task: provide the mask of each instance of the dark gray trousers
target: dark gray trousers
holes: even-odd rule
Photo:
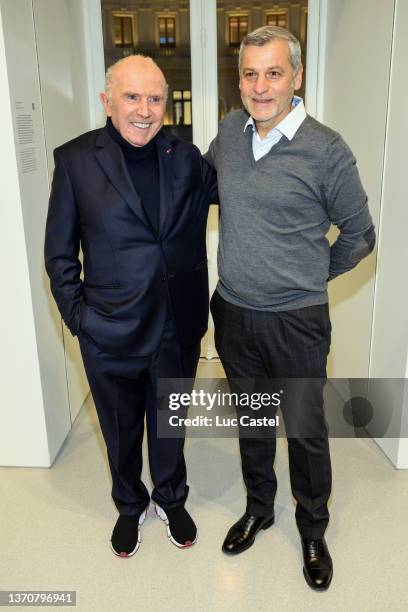
[[[211,311],[215,325],[215,345],[231,387],[235,384],[233,379],[249,378],[273,381],[281,380],[284,387],[286,381],[293,379],[292,398],[297,397],[296,401],[284,400],[282,408],[287,433],[291,487],[296,503],[296,521],[301,535],[310,538],[322,538],[329,519],[327,503],[331,490],[331,467],[327,429],[323,409],[323,389],[326,379],[326,364],[330,347],[331,329],[328,304],[319,305],[281,312],[268,312],[242,308],[225,301],[216,290],[211,301]],[[273,465],[276,451],[276,438],[272,430],[267,437],[240,437],[240,448],[243,476],[247,491],[247,511],[254,516],[267,516],[273,512],[277,481]],[[296,423],[302,422],[299,435],[292,437],[290,433]]]

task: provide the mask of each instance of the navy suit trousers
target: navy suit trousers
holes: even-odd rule
[[[146,420],[150,472],[153,483],[152,500],[165,509],[183,505],[187,497],[186,468],[183,451],[185,438],[167,439],[157,438],[157,378],[194,378],[200,353],[200,344],[181,349],[178,343],[173,320],[168,317],[159,347],[153,355],[144,357],[120,357],[101,351],[89,336],[80,331],[78,335],[83,361],[107,450],[112,479],[112,497],[117,508],[121,514],[140,515],[149,503],[150,497],[147,488],[141,479],[142,467],[142,447],[144,432],[144,421]]]

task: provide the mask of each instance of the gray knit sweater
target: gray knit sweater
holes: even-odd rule
[[[307,116],[291,141],[284,137],[263,157],[255,163],[252,151],[252,128],[242,132],[248,116],[243,110],[230,113],[221,123],[218,135],[213,141],[205,157],[217,170],[221,213],[218,261],[219,282],[217,288],[223,298],[239,306],[262,310],[289,310],[327,302],[327,280],[351,269],[374,248],[375,234],[367,203],[367,197],[361,184],[353,154],[338,133]],[[326,236],[331,224],[335,224],[341,232],[331,248]]]

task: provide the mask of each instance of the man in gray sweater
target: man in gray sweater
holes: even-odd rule
[[[263,26],[248,35],[242,40],[239,57],[240,91],[245,110],[231,112],[221,123],[218,135],[211,144],[206,158],[217,169],[221,214],[218,260],[219,282],[211,302],[217,350],[230,383],[236,378],[309,380],[313,391],[303,395],[300,410],[294,417],[313,424],[313,433],[288,438],[289,462],[292,491],[297,503],[296,520],[301,536],[306,582],[314,589],[328,589],[333,575],[332,562],[324,537],[329,518],[327,503],[331,490],[331,469],[327,430],[324,417],[322,393],[330,344],[331,327],[328,306],[327,282],[354,267],[374,249],[375,233],[353,154],[340,135],[307,115],[302,100],[293,94],[302,83],[301,49],[298,40],[288,31],[274,26]],[[230,528],[223,545],[226,554],[238,554],[253,544],[257,533],[273,524],[276,478],[273,467],[277,438],[270,434],[251,438],[240,435],[240,448],[244,481],[247,489],[246,513]],[[332,223],[340,230],[337,240],[330,246],[326,235]],[[312,385],[315,380],[323,381],[319,388]]]

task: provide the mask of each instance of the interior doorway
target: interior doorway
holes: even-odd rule
[[[230,0],[100,0],[103,30],[105,69],[120,58],[137,52],[151,56],[162,69],[169,83],[169,95],[164,128],[197,145],[204,154],[216,134],[218,122],[228,112],[241,106],[238,85],[237,61],[240,40],[248,32],[263,25],[270,24],[286,27],[294,33],[301,42],[304,77],[299,95],[304,96],[309,114],[317,117],[319,22],[321,0],[282,0],[236,3]],[[214,290],[217,282],[218,210],[212,206],[207,225],[207,243],[210,291]],[[210,315],[209,329],[202,343],[202,357],[209,359],[217,357],[214,344],[213,325]]]

